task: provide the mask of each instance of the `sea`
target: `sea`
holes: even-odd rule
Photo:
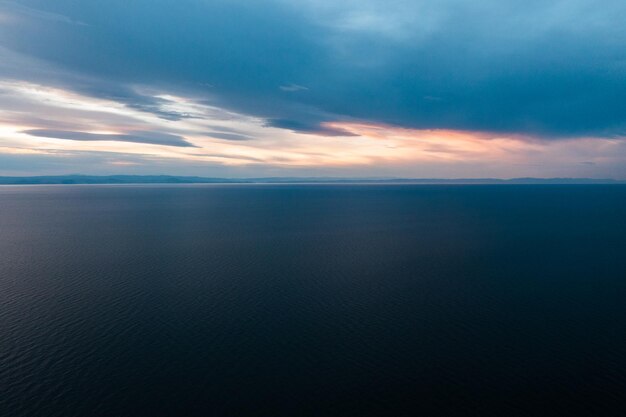
[[[626,185],[558,185],[212,184],[208,185],[67,185],[0,187],[0,417],[171,416],[506,416],[626,416]]]

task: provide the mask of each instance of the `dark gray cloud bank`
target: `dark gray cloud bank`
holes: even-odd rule
[[[345,134],[323,126],[324,122],[355,120],[417,128],[443,128],[526,134],[546,139],[587,136],[618,137],[626,134],[626,1],[571,0],[567,1],[521,0],[430,1],[370,0],[335,2],[328,0],[281,1],[277,0],[83,0],[26,0],[0,3],[0,14],[17,17],[0,25],[0,46],[64,70],[66,75],[56,76],[29,68],[27,76],[46,80],[93,96],[113,99],[173,121],[188,116],[162,110],[159,99],[138,92],[137,85],[177,92],[225,108],[267,119],[268,125],[329,135]],[[3,77],[23,77],[18,69],[8,66]]]
[[[32,136],[66,140],[83,141],[114,141],[161,145],[181,147],[195,147],[181,136],[157,132],[145,131],[136,131],[129,134],[105,134],[91,133],[76,131],[55,130],[47,129],[32,129],[21,132]]]

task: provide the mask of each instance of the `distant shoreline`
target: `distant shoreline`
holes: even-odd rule
[[[128,175],[94,176],[86,175],[63,175],[59,176],[50,176],[0,177],[0,185],[140,185],[213,184],[331,184],[414,185],[515,185],[552,184],[556,185],[613,184],[626,184],[625,180],[581,178],[523,178],[501,179],[490,178],[448,179],[377,178],[296,177],[228,178],[216,178],[189,176],[176,176],[160,175],[156,176]]]

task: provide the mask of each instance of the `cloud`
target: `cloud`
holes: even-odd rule
[[[183,137],[175,135],[163,133],[146,131],[136,131],[125,134],[114,134],[92,133],[73,131],[58,130],[36,129],[26,130],[22,132],[31,136],[78,141],[113,141],[128,142],[169,146],[184,147],[196,147],[187,141]]]
[[[313,134],[324,136],[355,136],[355,134],[346,130],[322,125],[321,123],[304,121],[291,119],[271,119],[267,121],[267,126],[290,130],[295,132]]]
[[[463,166],[458,145],[483,141],[480,152],[464,152],[465,158],[490,160],[487,148],[507,144],[502,160],[512,160],[521,152],[525,161],[540,160],[545,149],[557,149],[569,158],[552,153],[556,165],[599,171],[625,158],[622,151],[608,157],[607,149],[620,149],[626,127],[626,34],[623,29],[626,2],[607,0],[599,7],[591,0],[479,0],[471,2],[456,0],[425,1],[421,0],[314,0],[202,1],[148,0],[93,2],[24,0],[0,3],[0,141],[14,140],[21,147],[46,147],[45,134],[68,141],[53,144],[64,149],[110,149],[157,153],[186,161],[206,155],[225,155],[222,160],[263,162],[273,167],[359,165],[374,170],[374,164],[419,163],[433,169],[434,162],[453,155],[459,167]],[[420,138],[427,131],[464,133],[468,140],[450,143],[450,135],[435,136],[425,145]],[[168,145],[164,147],[132,146],[127,143]]]
[[[308,88],[300,85],[294,84],[290,84],[286,85],[283,85],[279,87],[281,91],[290,92],[304,91],[308,90]]]
[[[245,141],[253,139],[252,137],[246,135],[234,133],[218,132],[208,132],[206,135],[211,137],[214,138],[226,140],[239,141]]]
[[[122,103],[128,108],[152,114],[166,120],[176,121],[188,118],[194,117],[187,113],[168,108],[173,102],[164,98],[148,94],[142,94],[132,87],[120,85],[111,85],[100,82],[90,85],[89,84],[78,88],[78,91],[89,96]]]
[[[611,135],[626,129],[626,33],[622,30],[626,4],[619,0],[607,0],[600,9],[593,0],[555,1],[480,0],[472,3],[452,0],[434,2],[395,0],[372,0],[337,2],[310,0],[298,5],[282,0],[211,2],[177,2],[170,0],[111,1],[104,3],[61,1],[47,2],[40,13],[66,16],[89,25],[41,25],[37,13],[29,12],[20,25],[9,25],[0,29],[3,46],[80,74],[94,85],[73,85],[76,89],[103,97],[109,97],[171,120],[185,117],[185,113],[163,111],[164,103],[132,92],[137,84],[210,98],[215,105],[260,118],[286,120],[308,126],[350,118],[414,128],[458,129],[530,134],[541,138]],[[42,2],[24,1],[29,10]],[[308,94],[283,94],[301,91],[304,85]],[[288,79],[299,80],[299,84],[283,84]]]
[[[48,12],[26,6],[12,1],[0,0],[0,16],[5,16],[7,21],[11,22],[18,21],[24,18],[50,22],[77,25],[85,25],[85,22],[76,21],[68,17],[61,14]]]

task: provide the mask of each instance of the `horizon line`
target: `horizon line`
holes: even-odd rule
[[[103,175],[74,174],[61,174],[57,175],[0,176],[0,185],[84,185],[147,184],[265,184],[304,184],[327,183],[402,184],[460,184],[556,184],[626,184],[626,180],[620,180],[612,178],[568,177],[525,177],[503,178],[484,177],[464,178],[421,178],[399,177],[343,177],[321,176],[293,177],[285,176],[263,177],[205,177],[201,176],[160,174],[148,175],[119,174]]]

